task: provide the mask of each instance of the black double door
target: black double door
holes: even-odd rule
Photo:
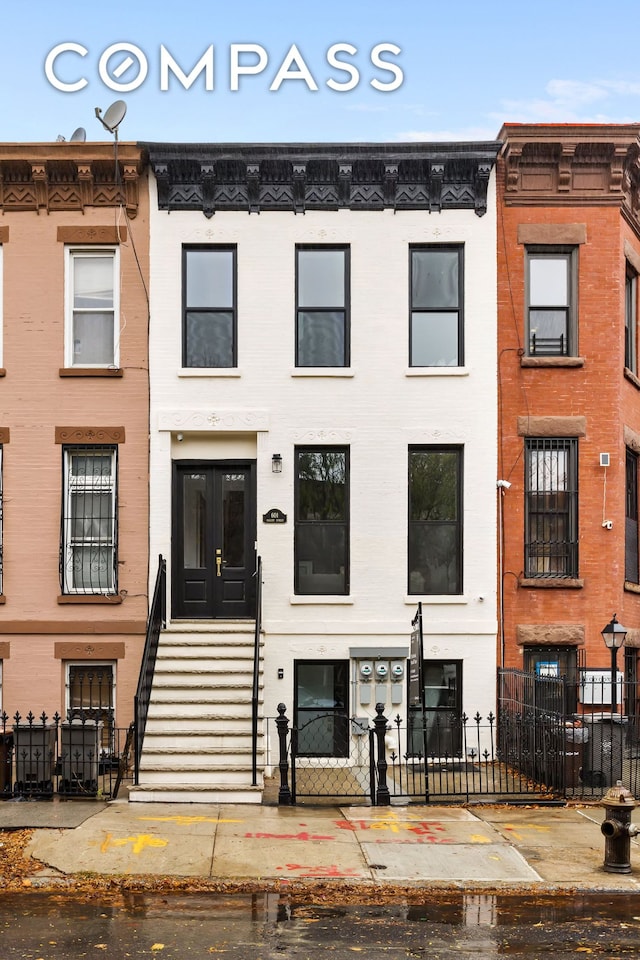
[[[255,616],[256,521],[255,484],[255,463],[246,461],[184,462],[174,463],[173,503],[172,617],[186,619],[251,618]]]

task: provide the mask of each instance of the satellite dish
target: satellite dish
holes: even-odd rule
[[[86,142],[86,130],[82,127],[78,127],[72,134],[70,138],[70,142]]]
[[[119,125],[122,121],[126,113],[126,103],[119,99],[108,107],[103,118],[100,108],[96,107],[95,110],[96,116],[108,131],[117,135],[117,130]]]

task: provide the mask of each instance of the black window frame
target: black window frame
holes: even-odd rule
[[[348,368],[351,362],[350,327],[350,244],[296,244],[295,251],[295,368],[320,369],[337,369]],[[344,288],[343,305],[331,305],[326,303],[314,305],[309,304],[301,305],[300,300],[300,266],[299,257],[300,253],[312,253],[314,252],[338,252],[343,254],[344,264]],[[341,313],[343,317],[343,353],[342,362],[321,364],[304,362],[303,352],[301,348],[302,328],[301,317],[305,314],[333,314]]]
[[[349,706],[350,684],[349,675],[350,663],[349,659],[303,659],[294,661],[294,728],[292,734],[294,738],[294,751],[296,756],[324,758],[348,758],[350,750],[350,737]],[[321,704],[306,706],[300,704],[300,667],[309,668],[318,667],[324,670],[330,667],[334,669],[333,682],[333,705],[325,705]],[[317,720],[319,724],[318,735],[331,734],[332,750],[310,749],[306,742],[309,738],[313,742],[314,732],[313,725]],[[340,700],[334,695],[342,690],[346,695]],[[305,725],[305,716],[311,717]]]
[[[625,581],[636,584],[640,583],[640,570],[638,510],[638,454],[627,447],[626,452],[625,475]]]
[[[443,243],[441,244],[410,244],[409,249],[409,368],[425,369],[434,368],[454,368],[463,366],[465,361],[464,326],[464,243]],[[421,307],[414,305],[414,255],[428,252],[448,252],[457,253],[457,268],[458,272],[457,283],[457,304],[455,308],[448,305]],[[444,363],[423,364],[415,362],[414,355],[414,315],[426,315],[445,312],[450,313],[457,313],[457,362],[452,364]]]
[[[579,576],[578,533],[578,439],[574,437],[537,437],[525,439],[524,563],[526,579],[575,579]],[[552,455],[561,452],[566,453],[566,473],[564,489],[558,486],[559,472],[559,457],[555,467],[551,457],[550,468],[538,467],[536,471],[536,483],[533,483],[533,467],[532,454]],[[558,535],[564,522],[565,532],[563,536]],[[542,477],[541,468],[547,476]]]
[[[350,448],[344,445],[306,445],[294,447],[294,510],[295,514],[294,525],[294,594],[304,596],[348,596],[350,592]],[[344,517],[340,519],[302,519],[300,515],[300,456],[306,453],[315,453],[319,454],[334,453],[344,455],[345,484],[344,499]],[[312,590],[302,589],[301,578],[301,563],[306,562],[300,555],[302,548],[300,542],[304,535],[305,531],[314,527],[319,531],[321,526],[327,528],[342,528],[344,532],[344,552],[343,556],[344,578],[342,589]]]
[[[637,287],[638,273],[627,260],[625,274],[625,368],[631,371],[634,375],[638,375],[637,344]]]
[[[528,357],[537,358],[564,357],[577,357],[578,345],[578,247],[571,245],[528,245],[525,250],[525,352]],[[547,304],[532,304],[531,299],[531,264],[533,260],[562,260],[566,263],[567,286],[567,303],[551,305]],[[565,332],[558,338],[537,338],[533,332],[531,315],[534,310],[548,313],[565,311]]]
[[[464,553],[463,549],[464,527],[463,501],[464,485],[464,447],[460,445],[410,445],[408,452],[408,472],[407,476],[408,490],[407,591],[409,596],[459,596],[463,594],[464,571]],[[456,518],[447,520],[421,520],[413,519],[413,464],[412,457],[417,454],[456,455],[455,475],[456,479],[455,504]],[[453,527],[455,535],[454,539],[456,564],[455,579],[452,589],[445,591],[428,589],[425,578],[414,562],[414,554],[419,545],[418,531],[436,525]],[[416,574],[424,580],[418,584]]]
[[[185,244],[182,248],[182,331],[181,344],[183,369],[209,369],[213,370],[238,368],[238,311],[237,307],[238,291],[238,277],[237,244]],[[188,255],[193,252],[230,253],[232,257],[232,306],[228,308],[216,307],[198,307],[187,302],[188,279]],[[231,357],[229,363],[202,365],[188,362],[189,358],[188,349],[188,315],[191,313],[215,315],[231,314]]]

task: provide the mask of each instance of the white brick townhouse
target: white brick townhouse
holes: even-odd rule
[[[427,720],[439,710],[495,712],[496,622],[496,231],[494,164],[499,143],[433,144],[147,144],[151,183],[150,246],[150,551],[167,559],[168,625],[162,633],[137,797],[203,799],[250,796],[250,668],[256,612],[256,557],[262,558],[260,716],[273,719],[281,702],[300,731],[299,752],[349,765],[358,748],[358,720],[375,716],[375,703],[384,703],[385,715],[407,717],[411,623],[421,602],[424,622],[424,679]],[[275,725],[260,726],[260,763],[277,761]]]

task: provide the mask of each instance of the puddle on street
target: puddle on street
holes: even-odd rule
[[[411,902],[339,903],[337,890],[329,903],[315,903],[282,894],[129,893],[106,899],[99,893],[82,899],[64,894],[33,893],[0,896],[1,960],[32,958],[52,960],[101,955],[97,951],[107,951],[111,960],[155,956],[168,960],[189,960],[223,952],[225,960],[287,955],[287,960],[353,959],[353,952],[365,952],[368,960],[411,958],[450,960],[461,955],[481,960],[508,957],[512,960],[561,960],[582,953],[596,959],[640,955],[640,894],[531,896],[480,894],[441,895],[425,889],[422,897],[413,896]]]

